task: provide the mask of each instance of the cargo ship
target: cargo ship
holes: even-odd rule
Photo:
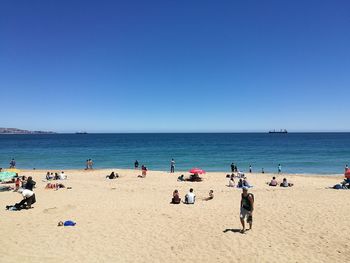
[[[289,132],[285,129],[282,129],[278,131],[277,129],[277,131],[275,130],[271,131],[273,130],[269,131],[269,133],[275,133],[286,134]]]

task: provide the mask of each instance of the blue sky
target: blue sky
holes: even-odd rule
[[[91,132],[199,132],[262,131],[272,129],[286,128],[292,131],[350,131],[349,109],[350,83],[350,1],[342,1],[129,1],[0,1],[0,91],[1,97],[0,126],[68,132],[83,130]]]

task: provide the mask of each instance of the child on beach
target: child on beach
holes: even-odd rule
[[[203,199],[204,201],[208,201],[213,199],[214,197],[213,190],[210,190],[209,192],[209,196],[208,197]]]

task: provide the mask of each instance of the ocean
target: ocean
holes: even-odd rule
[[[149,170],[169,170],[171,158],[175,158],[176,170],[186,171],[193,167],[199,167],[207,171],[217,171],[230,172],[230,163],[234,162],[241,171],[248,171],[249,165],[252,165],[253,172],[261,172],[262,167],[267,172],[277,172],[278,164],[281,164],[283,172],[290,173],[317,174],[338,174],[343,173],[345,164],[350,163],[350,133],[292,133],[284,134],[250,133],[165,133],[154,134],[149,133],[145,134],[54,134],[32,135],[0,135],[0,167],[7,168],[11,159],[15,157],[18,168],[27,169],[84,169],[86,160],[90,158],[94,161],[94,168],[133,168],[134,161],[138,159],[140,165],[145,164]]]

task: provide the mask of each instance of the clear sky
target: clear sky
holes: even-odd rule
[[[0,94],[1,98],[0,127],[10,127],[71,132],[82,130],[90,132],[160,132],[199,131],[203,132],[258,131],[285,128],[291,131],[350,131],[350,1],[345,0],[271,1],[203,1],[178,0],[142,1],[62,1],[17,1],[5,0],[0,2]]]

